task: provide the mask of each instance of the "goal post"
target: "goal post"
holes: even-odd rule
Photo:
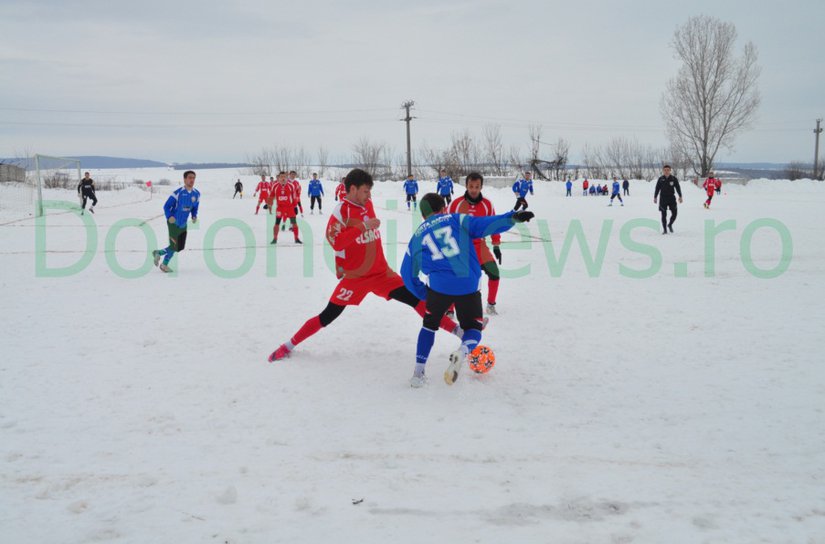
[[[43,217],[43,188],[57,188],[76,189],[81,180],[81,163],[79,159],[52,156],[40,154],[35,154],[33,158],[34,178],[36,186],[35,207],[35,217]]]

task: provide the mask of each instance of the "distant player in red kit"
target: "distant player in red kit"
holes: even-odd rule
[[[342,201],[346,195],[347,191],[345,185],[345,176],[335,189],[334,198],[335,201]]]
[[[482,271],[488,276],[488,287],[486,312],[491,315],[497,315],[496,302],[500,279],[500,275],[496,260],[500,265],[502,257],[500,247],[501,238],[500,234],[491,235],[493,246],[492,254],[484,239],[477,239],[473,240],[478,258]],[[471,173],[465,180],[466,190],[464,195],[454,200],[449,207],[449,213],[455,213],[466,214],[477,217],[491,216],[496,215],[492,203],[481,195],[481,191],[483,184],[483,175],[476,173]]]
[[[271,196],[276,207],[276,223],[273,230],[273,239],[271,244],[277,244],[278,238],[279,226],[289,218],[291,225],[290,229],[293,233],[295,243],[301,244],[303,242],[299,238],[295,209],[296,209],[296,198],[293,186],[287,181],[285,172],[279,172],[277,181],[272,191]]]
[[[269,206],[269,200],[270,196],[271,186],[270,182],[266,182],[266,176],[261,174],[261,180],[258,184],[252,196],[259,195],[259,199],[256,208],[255,214],[258,214],[260,209],[261,203],[266,203],[269,208],[270,215],[272,212],[271,206]]]
[[[710,172],[709,176],[703,184],[703,188],[705,188],[707,196],[708,197],[703,206],[707,209],[710,205],[714,195],[721,186],[721,181],[714,177],[714,172]]]
[[[396,300],[413,307],[422,318],[427,305],[406,288],[401,277],[389,267],[384,255],[379,227],[381,222],[375,215],[371,199],[372,177],[362,169],[354,169],[345,177],[346,195],[337,206],[329,219],[325,236],[335,252],[336,275],[340,281],[334,290],[325,309],[319,314],[306,321],[290,340],[278,347],[267,359],[271,362],[285,358],[299,344],[338,318],[347,306],[358,306],[368,293],[372,293],[388,300]],[[453,321],[445,317],[440,320],[440,328],[461,337],[464,331]]]
[[[302,218],[303,216],[303,209],[302,205],[301,198],[302,187],[298,179],[297,172],[293,170],[289,172],[289,177],[288,182],[292,185],[295,192],[296,202],[296,216],[299,211]]]

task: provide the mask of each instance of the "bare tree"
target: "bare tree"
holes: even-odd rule
[[[530,157],[531,161],[537,161],[539,158],[539,154],[542,135],[542,130],[543,130],[541,125],[535,125],[531,124],[528,128],[529,137],[531,144],[531,150]]]
[[[483,126],[484,143],[486,156],[484,161],[490,165],[490,171],[493,175],[500,176],[504,174],[504,166],[503,148],[501,132],[501,126],[497,124],[488,124]]]
[[[272,171],[273,158],[270,150],[264,148],[259,152],[255,154],[246,154],[246,161],[249,165],[248,173],[258,176],[270,176]]]
[[[329,152],[327,148],[323,146],[319,146],[317,153],[319,170],[319,175],[323,177],[325,171],[328,165],[329,161]]]
[[[353,163],[357,165],[373,175],[378,174],[378,169],[382,154],[384,144],[370,142],[367,137],[361,137],[357,143],[353,147]]]
[[[508,162],[510,166],[511,171],[515,169],[519,173],[524,171],[526,163],[530,162],[528,160],[526,161],[521,154],[521,150],[516,146],[511,146],[508,152]]]
[[[554,159],[553,159],[555,179],[560,180],[566,173],[570,145],[568,141],[561,137],[559,137],[554,147]]]
[[[458,166],[461,174],[466,174],[474,170],[477,170],[480,162],[480,152],[477,144],[467,130],[458,134],[454,132],[451,136],[451,145],[450,154],[452,158]]]
[[[731,148],[736,134],[749,126],[760,103],[757,81],[761,69],[756,65],[757,51],[752,42],[747,43],[740,57],[735,57],[733,48],[737,35],[735,25],[708,16],[703,15],[690,18],[684,25],[676,30],[672,44],[676,58],[683,62],[677,76],[669,81],[661,102],[661,110],[672,146],[689,159],[694,172],[702,178],[711,170],[719,147]]]

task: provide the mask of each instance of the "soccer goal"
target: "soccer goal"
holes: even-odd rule
[[[35,202],[35,216],[40,218],[43,214],[43,189],[67,189],[76,191],[81,179],[81,164],[79,159],[52,156],[35,154],[31,162],[35,192],[34,196]]]

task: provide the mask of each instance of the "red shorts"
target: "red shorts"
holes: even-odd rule
[[[265,193],[260,193],[259,196],[258,204],[262,203],[260,202],[266,202],[268,205],[270,200],[269,196],[264,194]]]
[[[389,300],[389,294],[396,289],[404,286],[403,280],[399,275],[388,268],[386,273],[382,273],[364,277],[354,278],[344,278],[339,282],[330,298],[330,302],[341,306],[356,305],[360,304],[367,294],[372,293],[385,299]]]
[[[296,217],[295,208],[291,207],[287,208],[277,207],[276,210],[276,217],[282,219],[282,220],[294,218]]]

